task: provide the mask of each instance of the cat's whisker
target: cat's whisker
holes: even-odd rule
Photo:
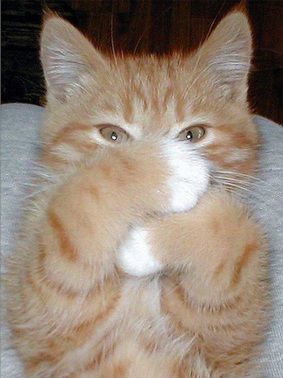
[[[213,171],[210,175],[211,178],[219,178],[220,180],[223,179],[223,180],[226,179],[226,180],[232,178],[230,179],[236,180],[239,182],[241,182],[247,185],[251,185],[253,182],[254,181],[253,178],[249,177],[245,177],[234,175],[229,175],[231,174],[221,172],[221,173],[217,171]]]
[[[247,180],[241,182],[246,182],[247,186],[248,185],[254,186],[258,184],[262,184],[262,187],[266,187],[268,184],[264,179],[250,175],[243,174],[238,172],[226,171],[216,171],[216,175],[218,175],[220,179],[223,178],[229,178],[238,179],[236,180],[240,181],[240,179],[236,177],[239,177]]]
[[[221,170],[215,170],[214,172],[222,177],[222,176],[231,177],[235,177],[233,178],[239,177],[246,181],[246,182],[251,183],[255,181],[261,182],[261,183],[265,184],[265,181],[259,177],[257,175],[257,177],[252,175],[244,174],[240,172],[231,171]]]
[[[231,184],[237,185],[242,188],[250,191],[254,190],[254,186],[251,185],[247,185],[247,183],[236,180],[226,179],[221,177],[221,178],[215,176],[213,179],[213,180],[219,182],[217,183],[222,183],[223,185],[227,185]]]
[[[212,175],[211,178],[212,180],[216,181],[217,184],[221,184],[228,187],[233,187],[247,192],[251,194],[251,198],[255,198],[259,199],[264,202],[265,197],[265,193],[275,196],[276,198],[281,199],[280,195],[274,192],[273,188],[268,188],[267,185],[268,185],[265,181],[261,180],[257,182],[247,182],[239,180],[235,178],[231,178],[222,176]],[[259,184],[261,184],[260,188],[264,193],[259,193],[255,190]]]
[[[119,80],[122,85],[122,89],[123,88],[125,87],[125,83],[123,79],[122,70],[121,72],[121,67],[118,62],[118,59],[115,47],[114,40],[114,16],[112,11],[111,18],[110,28],[111,42],[111,47],[112,55],[114,60],[115,68],[118,74],[118,76],[117,76]],[[122,53],[121,55],[123,55]],[[119,52],[120,54],[120,51]]]
[[[252,193],[252,190],[244,187],[240,185],[235,184],[230,182],[225,182],[224,185],[228,186],[226,187],[231,187],[239,189],[245,191],[249,193]]]
[[[28,196],[24,196],[23,199],[24,201],[28,200],[33,199],[38,196],[38,195],[43,194],[43,193],[48,191],[48,189],[42,190],[44,189],[41,189],[39,190],[27,195]]]
[[[159,15],[159,16],[154,19],[145,27],[138,40],[133,50],[133,54],[136,54],[138,48],[145,34],[149,31],[152,26],[153,22],[155,22],[165,15],[166,13],[172,9],[172,5],[170,5],[162,11]]]
[[[237,184],[243,187],[243,188],[250,189],[250,190],[255,187],[253,186],[257,184],[256,183],[249,181],[251,182],[241,180],[237,178],[230,177],[218,175],[211,175],[211,178],[215,180],[224,184]]]
[[[115,64],[117,69],[118,69],[118,63],[115,49],[114,40],[113,30],[113,26],[114,18],[113,13],[112,11],[111,18],[111,34],[110,32],[111,36],[111,48]]]

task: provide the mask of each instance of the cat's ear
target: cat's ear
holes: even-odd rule
[[[68,22],[53,14],[47,14],[44,21],[41,35],[40,52],[43,69],[47,87],[48,94],[52,94],[59,102],[64,102],[72,93],[85,90],[85,85],[95,68],[99,70],[99,66],[105,65],[105,59],[101,53],[95,49],[93,45],[74,27]]]
[[[245,13],[239,10],[234,10],[222,20],[197,52],[195,57],[200,68],[205,80],[209,80],[216,89],[218,89],[221,96],[238,101],[246,101],[247,91],[247,81],[250,68],[252,53],[252,36],[249,22]]]

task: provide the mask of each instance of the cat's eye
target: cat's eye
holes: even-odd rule
[[[196,126],[191,126],[183,130],[179,133],[178,138],[179,140],[193,142],[193,143],[197,142],[202,139],[205,135],[206,131],[205,132],[205,127],[198,125],[194,125]]]
[[[121,128],[117,126],[109,124],[103,124],[105,125],[100,125],[99,128],[100,133],[103,137],[103,138],[109,142],[119,144],[128,140],[130,138],[129,137],[128,133]]]

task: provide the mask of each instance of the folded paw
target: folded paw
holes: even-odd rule
[[[149,233],[145,228],[141,227],[136,227],[131,230],[128,235],[127,240],[123,243],[118,252],[118,264],[121,269],[125,272],[131,275],[135,276],[140,277],[152,274],[159,272],[162,268],[162,264],[154,257],[151,245],[150,244],[150,237]]]

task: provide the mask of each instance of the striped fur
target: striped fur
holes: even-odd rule
[[[56,16],[48,16],[44,24],[41,42],[41,54],[47,87],[46,121],[42,130],[43,150],[40,163],[45,169],[37,180],[39,190],[28,206],[17,248],[9,264],[7,277],[8,315],[13,335],[13,341],[25,366],[27,377],[36,378],[186,378],[255,377],[261,374],[255,362],[265,331],[268,300],[267,291],[267,250],[262,231],[245,207],[236,199],[232,189],[246,183],[256,168],[259,138],[246,101],[248,71],[251,54],[251,34],[246,15],[237,9],[223,20],[200,49],[188,56],[177,53],[167,56],[105,56],[97,50],[71,25]],[[132,141],[117,146],[108,144],[102,138],[96,125],[105,123],[119,126],[132,136]],[[193,124],[206,125],[206,136],[196,144],[175,140],[180,131]],[[212,184],[213,179],[228,171],[234,173],[230,182],[224,181],[220,187]]]

